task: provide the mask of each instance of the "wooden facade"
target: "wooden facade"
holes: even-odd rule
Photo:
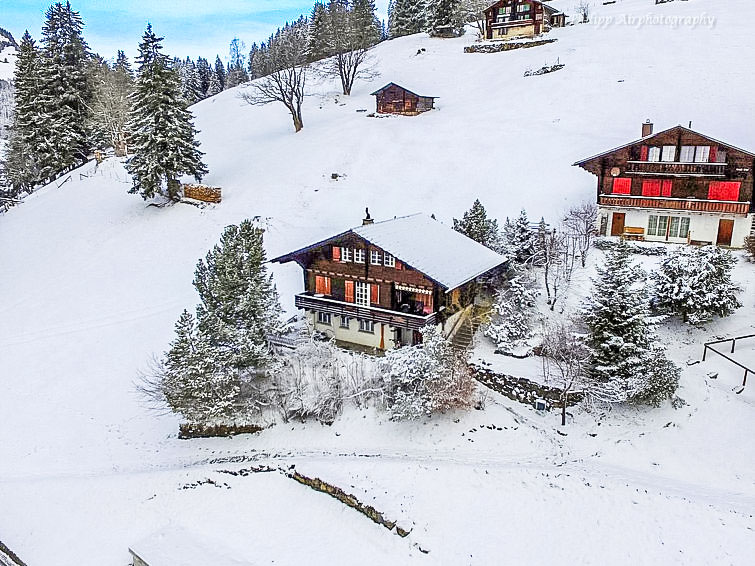
[[[743,227],[737,232],[744,235],[745,223],[755,211],[753,200],[753,173],[755,169],[755,154],[719,141],[679,125],[653,135],[651,123],[644,123],[643,138],[576,163],[597,177],[597,201],[601,209],[612,213],[609,231],[607,222],[602,223],[601,230],[612,235],[622,235],[629,222],[626,216],[629,211],[644,211],[656,218],[659,214],[673,218],[682,218],[685,228],[697,223],[703,231],[701,216],[720,217],[719,228],[738,218]],[[689,230],[688,240],[696,240],[732,246],[731,235],[720,238],[710,232],[714,226],[705,237],[695,238],[693,229]],[[656,220],[650,219],[647,231],[657,237]],[[681,239],[687,228],[665,240]],[[670,226],[671,220],[662,220],[664,226]],[[644,218],[634,214],[635,222]]]
[[[564,27],[566,19],[566,15],[552,7],[537,0],[498,0],[484,11],[485,31],[485,40],[505,40],[520,37],[530,37],[547,31],[553,27]]]
[[[435,97],[419,95],[394,83],[390,83],[371,94],[376,97],[376,113],[407,115],[416,115],[433,109]]]

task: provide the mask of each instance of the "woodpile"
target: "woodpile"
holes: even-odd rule
[[[205,202],[216,203],[221,203],[221,188],[217,187],[212,187],[196,184],[184,184],[183,189],[184,197]]]

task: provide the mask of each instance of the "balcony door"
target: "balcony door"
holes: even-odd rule
[[[734,220],[720,219],[719,222],[718,232],[716,244],[720,246],[731,246],[733,230]]]
[[[611,232],[611,236],[620,236],[624,233],[625,223],[625,213],[614,212],[612,215]]]

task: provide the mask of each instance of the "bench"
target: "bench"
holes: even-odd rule
[[[641,241],[645,239],[645,229],[641,227],[625,227],[623,232],[621,238],[625,240],[637,240]]]

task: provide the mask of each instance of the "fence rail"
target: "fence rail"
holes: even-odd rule
[[[710,350],[715,353],[744,370],[744,376],[741,388],[737,393],[741,393],[746,385],[748,374],[752,372],[755,376],[755,370],[746,366],[724,353],[712,347],[719,344],[723,344],[731,342],[731,349],[729,353],[733,354],[735,351],[737,341],[746,339],[755,338],[755,334],[746,335],[708,342],[704,344],[704,351],[702,361],[706,361],[706,357],[708,350]]]

